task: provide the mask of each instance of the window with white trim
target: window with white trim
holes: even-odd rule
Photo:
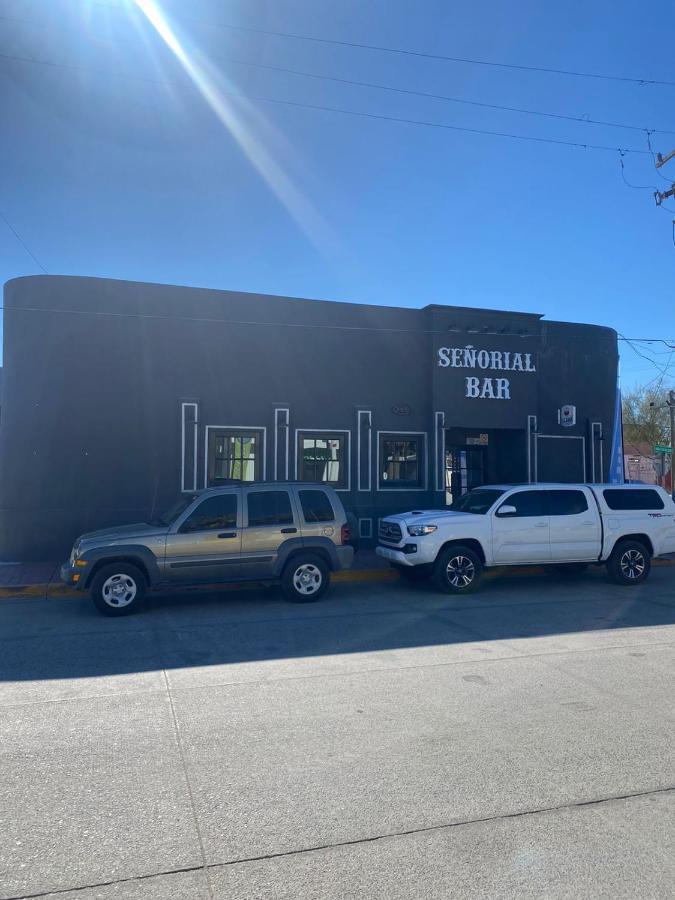
[[[297,444],[298,480],[329,484],[335,488],[347,488],[348,442],[346,432],[336,432],[332,433],[322,432],[299,431]]]
[[[389,433],[380,436],[379,457],[380,470],[379,475],[379,485],[380,489],[395,488],[423,488],[424,444],[423,435],[412,435]]]
[[[209,431],[208,464],[208,486],[217,486],[233,480],[242,481],[252,481],[261,479],[261,470],[263,439],[262,432],[258,430],[213,429]]]

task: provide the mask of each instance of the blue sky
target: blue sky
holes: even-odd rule
[[[3,0],[0,4],[0,104],[4,136],[0,149],[0,210],[49,273],[93,275],[404,306],[440,303],[536,311],[554,319],[608,324],[628,336],[675,338],[673,213],[655,208],[651,191],[669,187],[646,154],[626,155],[625,177],[649,190],[630,190],[621,179],[619,154],[483,136],[233,97],[237,94],[560,140],[646,150],[645,133],[497,111],[280,73],[243,61],[485,102],[675,131],[675,87],[653,86],[446,62],[215,27],[221,23],[493,61],[675,81],[675,65],[669,44],[675,24],[675,7],[624,2],[485,2],[481,4],[392,0],[202,0],[162,3],[162,10],[210,88],[224,91],[227,125],[219,119],[133,0]],[[0,220],[0,280],[36,272],[39,267]],[[624,384],[649,381],[659,372],[627,347],[621,356]],[[656,344],[645,352],[675,370],[675,356]],[[653,148],[665,152],[675,147],[675,134],[652,135]],[[675,160],[661,172],[675,179]]]

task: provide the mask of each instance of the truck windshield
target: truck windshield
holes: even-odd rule
[[[453,502],[449,508],[451,511],[478,514],[486,514],[495,501],[504,493],[504,489],[476,489],[466,493]]]

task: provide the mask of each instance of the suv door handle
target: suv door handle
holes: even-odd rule
[[[224,539],[235,538],[237,537],[237,532],[222,532],[224,533],[220,533],[216,536],[220,539]]]
[[[293,533],[297,533],[297,528],[295,527],[287,527],[281,529],[281,533],[284,534]]]

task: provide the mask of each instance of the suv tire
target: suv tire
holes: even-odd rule
[[[95,574],[90,589],[90,594],[97,609],[106,616],[120,616],[129,615],[137,611],[141,605],[145,596],[147,585],[146,578],[140,569],[128,562],[106,564]]]
[[[471,592],[477,587],[483,568],[482,562],[476,553],[471,549],[465,546],[457,544],[443,549],[439,554],[434,565],[432,578],[436,587],[442,591],[452,594],[462,594]]]
[[[610,579],[617,584],[633,586],[639,584],[648,577],[651,566],[651,561],[648,549],[639,541],[626,540],[618,542],[606,564]]]
[[[312,602],[318,600],[328,589],[330,582],[330,572],[328,566],[323,558],[315,554],[305,553],[292,557],[286,564],[281,574],[281,586],[286,599],[292,602]]]

